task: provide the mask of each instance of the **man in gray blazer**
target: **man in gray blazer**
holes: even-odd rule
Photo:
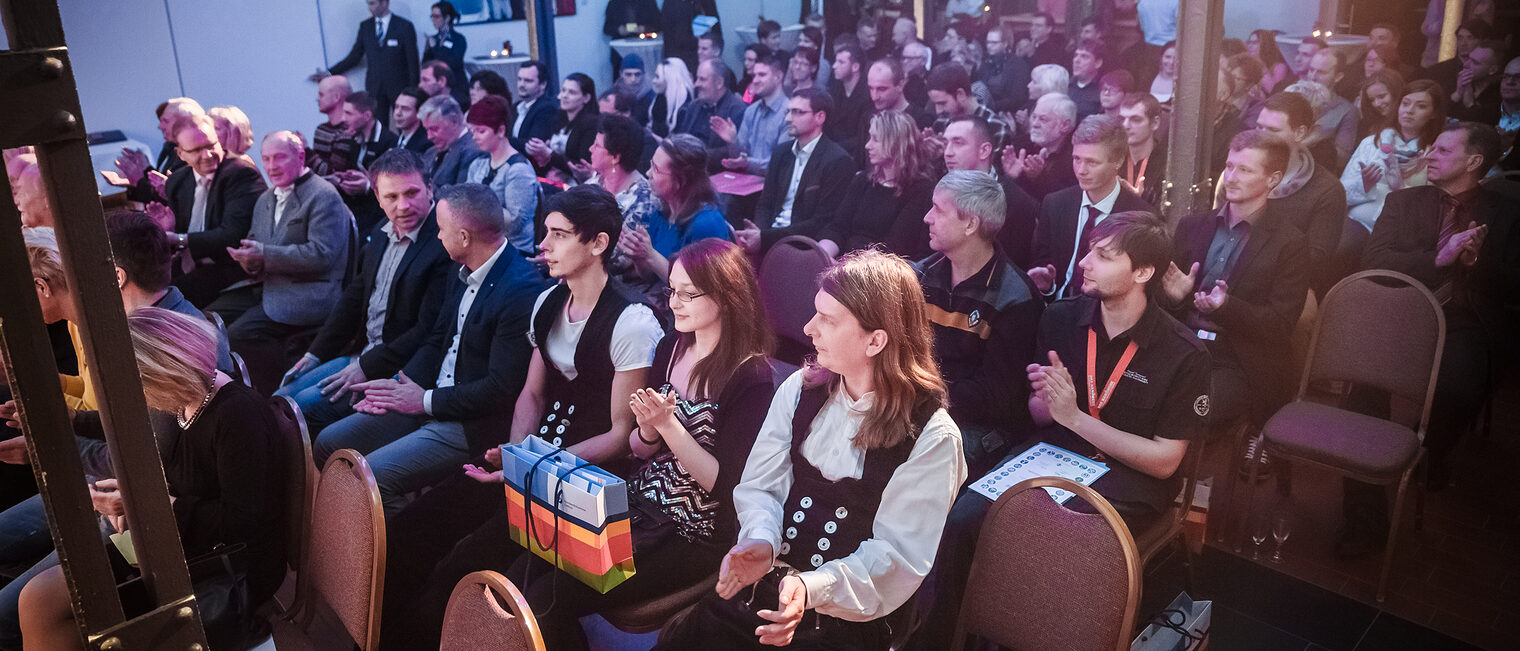
[[[419,117],[433,146],[423,155],[435,192],[447,186],[465,181],[471,162],[486,154],[477,147],[470,131],[466,126],[464,114],[459,105],[453,98],[445,94],[427,99],[419,110]]]
[[[286,339],[319,327],[338,300],[349,264],[351,243],[355,237],[353,215],[334,186],[305,167],[302,137],[287,130],[266,135],[260,151],[271,186],[256,201],[248,237],[228,252],[258,284],[251,290],[259,295],[256,303],[228,327],[230,346],[245,357],[254,386],[267,394],[272,391],[282,369],[286,367]]]

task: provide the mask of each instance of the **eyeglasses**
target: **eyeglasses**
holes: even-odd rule
[[[681,303],[686,304],[706,295],[706,293],[696,293],[676,290],[670,287],[666,287],[661,290],[667,300],[674,296],[679,299]]]
[[[1515,82],[1520,81],[1520,73],[1506,73],[1501,75],[1501,80],[1505,82]]]

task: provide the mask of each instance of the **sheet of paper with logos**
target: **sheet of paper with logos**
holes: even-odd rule
[[[1016,457],[1011,458],[972,484],[972,490],[994,501],[1015,484],[1030,478],[1052,476],[1065,478],[1088,486],[1108,472],[1109,467],[1105,464],[1041,441]],[[1048,487],[1044,488],[1058,504],[1063,504],[1075,495],[1068,491]]]

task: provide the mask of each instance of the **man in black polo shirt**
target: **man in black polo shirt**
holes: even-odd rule
[[[935,338],[935,350],[951,395],[951,415],[962,429],[969,473],[980,476],[1002,455],[1011,435],[1027,432],[1031,425],[1027,408],[1028,386],[1015,380],[1034,347],[1035,332],[1044,303],[1025,273],[1012,264],[995,239],[1005,219],[1004,194],[999,182],[987,171],[959,170],[949,172],[934,190],[932,207],[924,219],[929,228],[929,245],[936,253],[916,264]]]
[[[1138,211],[1112,214],[1092,231],[1090,252],[1081,259],[1083,295],[1051,304],[1042,315],[1036,340],[1037,362],[1026,367],[1031,389],[1029,409],[1038,430],[1011,448],[1016,455],[1035,442],[1046,442],[1105,462],[1111,470],[1090,485],[1111,503],[1133,532],[1142,530],[1166,509],[1181,488],[1177,472],[1190,440],[1204,431],[1209,411],[1210,355],[1201,342],[1186,328],[1149,299],[1169,262],[1173,243],[1163,219]],[[953,614],[957,612],[982,522],[992,503],[979,493],[966,491],[953,506],[927,587],[934,610],[912,640],[914,648],[947,648]],[[1076,511],[1093,512],[1092,506],[1074,497],[1065,504]]]

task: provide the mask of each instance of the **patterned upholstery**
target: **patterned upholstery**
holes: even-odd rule
[[[1027,480],[1010,489],[990,509],[979,538],[955,639],[958,650],[968,634],[1011,649],[1060,649],[1068,651],[1128,649],[1140,587],[1137,553],[1127,529],[1108,503],[1088,488],[1060,478],[1045,477]],[[1105,513],[1084,515],[1067,509],[1051,499],[1040,486],[1054,486],[1075,492]]]
[[[813,301],[818,289],[818,275],[832,263],[830,256],[812,239],[801,236],[788,236],[778,241],[769,249],[759,267],[758,283],[768,320],[778,335],[801,344],[810,344],[810,339],[803,334],[803,328],[815,312]]]
[[[519,591],[504,576],[492,571],[479,571],[467,575],[456,585],[449,600],[443,624],[440,651],[474,651],[480,649],[489,649],[501,651],[544,651],[545,647],[535,619]]]

